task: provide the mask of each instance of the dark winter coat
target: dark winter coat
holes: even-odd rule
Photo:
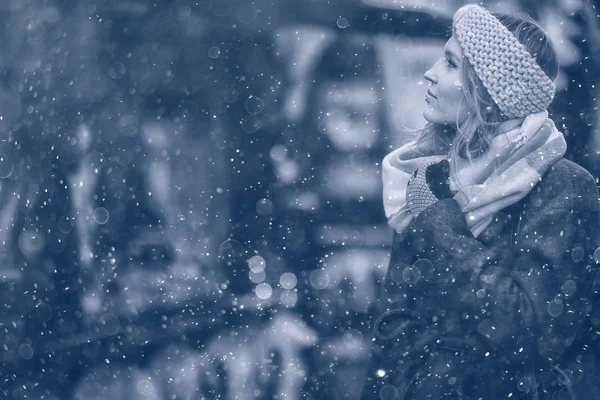
[[[596,262],[600,257],[600,230],[600,205],[595,181],[584,168],[561,158],[523,200],[497,214],[495,219],[478,237],[474,238],[456,201],[451,198],[439,200],[416,217],[402,234],[395,233],[390,261],[373,326],[375,338],[363,396],[366,399],[555,399],[573,392],[576,399],[600,399],[600,392],[591,387],[600,385],[600,357],[596,357],[600,341],[593,330],[592,306],[597,288],[594,284],[599,267]]]

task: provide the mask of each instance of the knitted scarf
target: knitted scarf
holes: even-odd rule
[[[486,153],[472,161],[462,158],[451,164],[450,177],[450,189],[464,214],[468,225],[475,238],[489,225],[495,213],[523,199],[541,179],[544,174],[566,152],[566,143],[563,136],[548,117],[547,110],[527,116],[520,125],[495,137]],[[433,154],[429,146],[422,143],[417,139],[389,153],[383,160],[383,200],[386,216],[390,225],[401,234],[413,218],[406,201],[406,185],[413,171],[420,167],[443,160],[447,155]]]

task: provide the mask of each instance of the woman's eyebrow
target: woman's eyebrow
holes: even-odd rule
[[[448,58],[452,59],[452,61],[457,62],[458,62],[459,58],[458,57],[455,53],[450,50],[446,48],[444,48],[444,55]]]

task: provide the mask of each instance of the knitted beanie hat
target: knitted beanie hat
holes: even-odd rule
[[[453,16],[453,32],[466,57],[492,98],[507,118],[517,118],[522,117],[545,110],[553,99],[555,91],[554,81],[547,76],[523,44],[494,16],[488,11],[481,7],[474,4],[469,4],[460,8]]]

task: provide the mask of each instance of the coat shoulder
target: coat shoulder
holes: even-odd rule
[[[598,188],[595,180],[591,173],[581,166],[569,160],[562,158],[552,165],[542,177],[533,193],[537,192],[545,198],[553,198],[559,193],[564,194],[564,199],[569,198],[576,201],[577,198],[598,199]]]
[[[573,185],[573,187],[577,187],[581,186],[585,187],[596,186],[596,182],[592,175],[583,167],[571,161],[561,157],[555,164],[551,166],[542,178],[542,182],[549,184]]]

